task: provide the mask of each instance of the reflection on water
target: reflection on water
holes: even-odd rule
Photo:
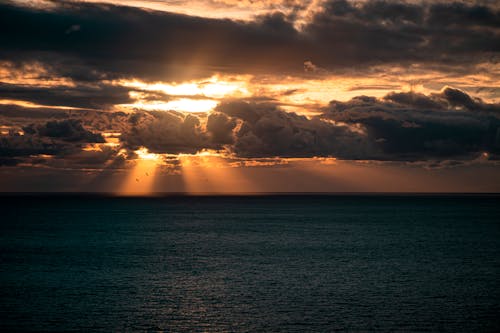
[[[500,310],[500,291],[498,284],[500,269],[500,205],[495,197],[464,198],[460,197],[206,197],[136,198],[1,198],[2,220],[0,224],[0,327],[1,331],[22,330],[94,330],[111,331],[162,330],[170,332],[324,332],[336,330],[371,331],[498,331],[500,325],[497,316]]]

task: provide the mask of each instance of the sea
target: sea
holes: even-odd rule
[[[380,195],[274,195],[119,197],[103,195],[6,195],[0,197],[0,331],[101,332],[487,332],[500,332],[500,197],[496,195]]]

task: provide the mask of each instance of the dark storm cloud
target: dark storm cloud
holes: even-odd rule
[[[427,96],[415,93],[390,93],[381,100],[363,95],[346,102],[332,101],[328,109],[323,116],[336,121],[360,125],[365,129],[367,140],[374,143],[383,154],[381,159],[390,160],[419,160],[451,158],[473,158],[484,152],[496,155],[500,154],[500,104],[487,104],[470,96],[464,92],[453,88],[446,88],[440,93]]]
[[[370,1],[354,4],[347,1],[338,0],[329,2],[324,11],[316,15],[313,20],[304,30],[318,42],[326,43],[325,47],[317,53],[316,63],[323,67],[337,63],[347,65],[392,62],[415,63],[414,62],[452,64],[465,63],[470,64],[476,61],[488,61],[487,55],[497,54],[500,49],[500,27],[499,12],[484,6],[454,2],[446,2],[415,4],[390,1]],[[445,19],[439,18],[451,14]]]
[[[0,137],[0,156],[5,159],[27,156],[38,154],[56,155],[65,151],[66,146],[61,144],[42,140],[37,137],[32,137],[31,135],[23,136],[16,136]]]
[[[56,138],[64,141],[73,142],[104,143],[104,140],[101,134],[91,132],[83,127],[81,120],[75,119],[67,119],[69,120],[55,121],[50,121],[42,125],[36,125],[38,126],[31,125],[23,128],[26,133],[31,134],[37,134],[41,137],[45,137]]]
[[[264,73],[301,72],[306,61],[324,68],[336,69],[345,66],[366,66],[378,64],[411,63],[429,63],[445,65],[472,65],[478,62],[494,61],[500,49],[500,27],[499,12],[492,7],[458,2],[421,3],[417,4],[387,1],[350,2],[338,0],[328,2],[300,32],[293,25],[292,18],[279,13],[259,17],[251,22],[239,22],[226,19],[209,19],[121,6],[72,2],[55,2],[55,7],[47,10],[0,4],[0,58],[17,62],[38,60],[50,67],[60,75],[83,81],[93,81],[117,77],[132,76],[153,80],[164,80],[208,75],[215,71],[237,73]]]
[[[30,125],[23,128],[24,135],[21,135],[16,131],[5,136],[0,136],[0,155],[3,165],[14,165],[22,161],[27,161],[22,158],[32,157],[37,155],[64,156],[76,153],[80,151],[83,143],[101,143],[105,141],[100,134],[91,132],[83,127],[81,120],[73,119],[59,121],[50,121],[43,124],[34,125]]]

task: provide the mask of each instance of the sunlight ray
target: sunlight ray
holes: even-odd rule
[[[253,193],[258,191],[257,185],[246,177],[239,167],[231,165],[226,158],[211,153],[203,152],[196,155],[180,155],[182,177],[183,176],[187,193]]]
[[[137,158],[132,161],[134,163],[133,167],[129,170],[124,182],[119,191],[119,195],[148,195],[153,194],[155,177],[159,163],[160,155],[151,153],[146,148],[142,148],[135,151]]]

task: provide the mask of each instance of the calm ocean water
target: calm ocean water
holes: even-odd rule
[[[0,197],[0,331],[69,331],[262,332],[401,331],[500,332],[500,197],[420,196],[291,196],[119,198],[77,197]]]

